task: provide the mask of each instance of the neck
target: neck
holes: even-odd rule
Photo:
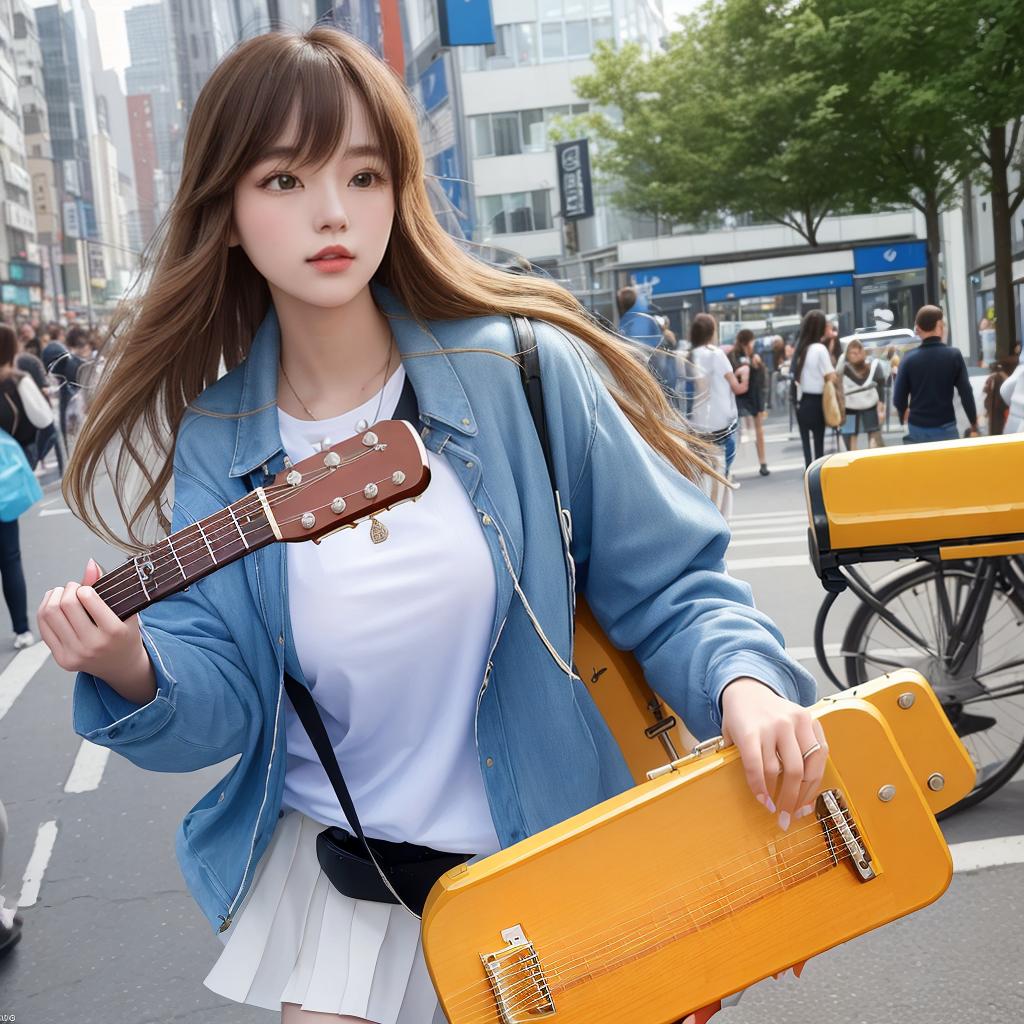
[[[368,286],[345,305],[336,307],[317,307],[299,301],[270,287],[280,327],[281,341],[280,357],[292,385],[305,405],[320,419],[340,415],[362,404],[385,383],[384,364],[391,352],[389,375],[397,368],[399,360],[392,350],[391,333],[387,318],[378,310]],[[304,419],[308,416],[283,378],[279,385],[279,402],[285,410]]]

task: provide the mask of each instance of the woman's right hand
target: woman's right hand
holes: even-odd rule
[[[37,621],[42,638],[50,649],[57,664],[66,671],[90,673],[102,679],[128,699],[140,703],[148,702],[156,693],[155,676],[142,640],[137,614],[122,622],[92,587],[103,573],[91,558],[86,567],[81,583],[70,581],[64,586],[47,591],[37,611]]]

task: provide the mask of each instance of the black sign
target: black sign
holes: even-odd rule
[[[559,182],[562,215],[566,221],[573,221],[593,216],[594,212],[588,140],[583,139],[574,141],[558,143],[555,148]]]

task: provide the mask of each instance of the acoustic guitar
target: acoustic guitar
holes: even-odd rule
[[[424,907],[422,929],[424,957],[449,1024],[522,1024],[551,1018],[569,1024],[672,1024],[736,991],[935,901],[949,885],[953,864],[933,812],[956,801],[974,786],[974,766],[923,677],[910,671],[891,674],[839,697],[824,698],[810,709],[827,736],[830,754],[815,812],[784,831],[751,797],[737,749],[717,739],[700,744],[692,754],[654,770],[644,783],[480,861],[455,868],[439,878]],[[910,761],[897,743],[896,733],[912,738]]]

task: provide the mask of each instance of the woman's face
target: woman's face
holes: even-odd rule
[[[327,308],[345,305],[366,287],[382,261],[390,236],[395,212],[393,187],[380,148],[370,129],[363,104],[354,98],[350,106],[346,137],[322,168],[289,164],[285,156],[269,152],[244,174],[234,189],[233,224],[229,245],[239,244],[272,289],[309,305]],[[341,246],[348,254],[337,261],[313,260],[327,246]],[[282,146],[294,143],[294,118],[276,144]]]

